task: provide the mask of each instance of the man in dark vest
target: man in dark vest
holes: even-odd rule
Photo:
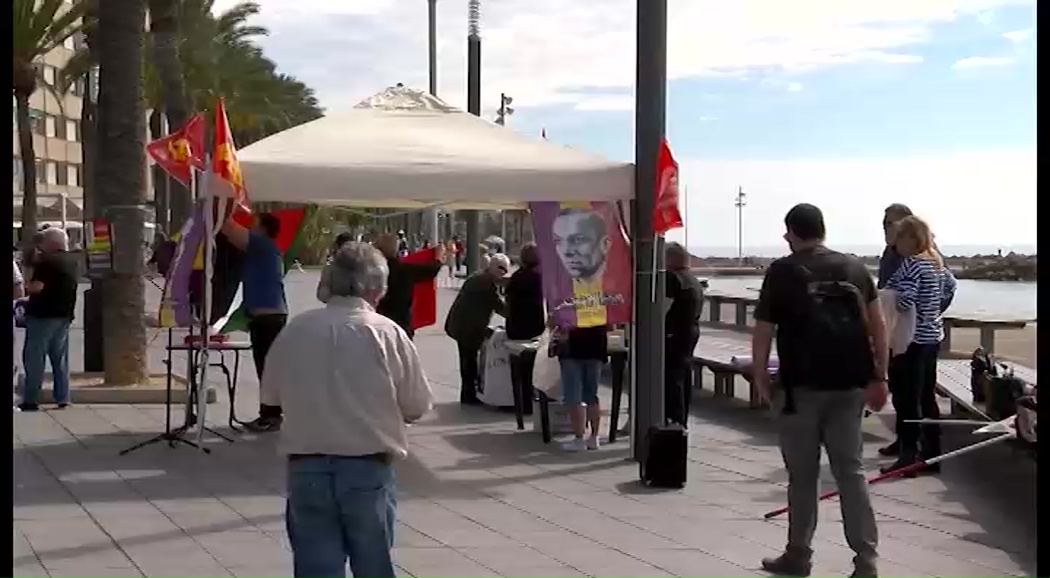
[[[699,323],[704,301],[703,285],[690,271],[689,254],[685,247],[678,243],[672,242],[666,245],[666,294],[669,306],[665,321],[665,414],[668,421],[686,425],[688,420],[689,398],[689,368],[699,337]]]

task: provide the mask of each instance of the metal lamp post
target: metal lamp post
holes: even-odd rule
[[[632,456],[639,462],[645,459],[647,437],[651,426],[664,424],[664,295],[663,252],[659,236],[654,234],[652,219],[656,198],[658,154],[665,130],[667,48],[667,0],[637,0],[636,79],[636,104],[635,197],[631,209],[635,271],[635,320],[631,342],[632,375]],[[650,275],[658,276],[654,287]]]
[[[437,0],[427,0],[428,4],[428,57],[429,91],[432,95],[437,96],[437,42],[436,38]],[[423,233],[431,242],[436,243],[440,240],[439,217],[440,209],[432,208],[423,211]]]
[[[469,0],[468,8],[467,71],[467,112],[480,117],[481,111],[481,39],[479,31],[480,9],[480,0]],[[466,227],[466,264],[468,273],[472,273],[478,270],[480,263],[479,245],[480,241],[480,229],[479,214],[477,210],[464,211],[464,219]]]
[[[738,216],[738,265],[743,265],[744,256],[743,255],[743,210],[746,205],[746,195],[743,191],[742,186],[738,188],[738,192],[735,201],[735,207],[737,208]]]

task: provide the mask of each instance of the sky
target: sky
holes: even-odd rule
[[[1035,0],[669,0],[667,137],[679,163],[690,247],[737,247],[739,214],[733,203],[740,186],[745,194],[743,241],[744,247],[782,246],[783,216],[794,203],[810,202],[824,209],[830,245],[879,246],[882,210],[889,203],[904,202],[930,223],[941,246],[1036,246]],[[494,120],[501,92],[513,96],[512,129],[538,135],[544,128],[550,140],[627,161],[633,160],[635,0],[481,0],[483,115]],[[341,111],[395,83],[427,88],[427,6],[425,0],[258,0],[262,11],[254,21],[271,31],[260,43],[279,68],[315,88],[324,108]],[[465,108],[467,0],[438,0],[438,94],[448,103]],[[683,231],[674,231],[667,238],[683,241]],[[216,0],[219,11],[234,2]]]

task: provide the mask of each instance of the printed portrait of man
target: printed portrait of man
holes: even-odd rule
[[[600,281],[612,243],[608,235],[606,222],[602,214],[595,209],[569,208],[560,210],[552,225],[552,235],[555,249],[563,266],[575,282],[588,284]]]

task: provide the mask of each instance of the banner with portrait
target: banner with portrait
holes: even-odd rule
[[[632,270],[631,253],[616,204],[608,202],[535,202],[529,204],[535,238],[540,257],[545,300],[557,326],[563,329],[582,328],[631,322]]]

